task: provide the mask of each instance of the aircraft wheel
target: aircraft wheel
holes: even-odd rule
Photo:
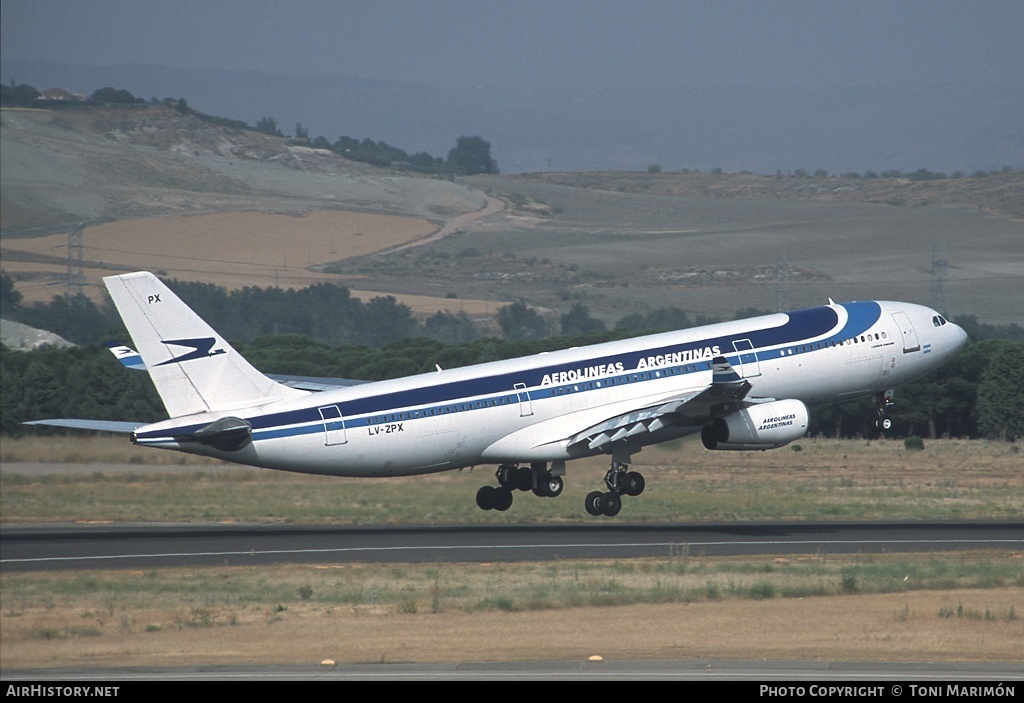
[[[533,471],[528,467],[520,467],[515,474],[515,488],[524,492],[532,490],[533,486]],[[514,486],[508,486],[511,488]]]
[[[603,514],[609,517],[613,517],[620,512],[622,505],[622,500],[620,496],[614,493],[608,493],[603,496],[602,504],[603,510]]]
[[[892,425],[892,420],[887,417],[882,419],[881,423],[882,429],[887,430],[891,429]]]
[[[483,510],[493,510],[496,506],[496,488],[489,485],[484,485],[478,491],[476,497],[476,501],[479,508]]]
[[[604,500],[604,494],[599,491],[595,491],[588,494],[585,500],[585,508],[588,513],[593,516],[599,516],[603,514],[604,508],[603,504]]]
[[[496,473],[499,485],[505,487],[512,488],[516,488],[517,472],[517,467],[513,465],[501,465]]]
[[[563,490],[564,484],[562,478],[557,476],[552,477],[548,477],[543,486],[543,495],[554,498],[559,496]]]
[[[495,489],[495,502],[494,509],[501,511],[507,511],[511,506],[513,502],[513,495],[511,490],[507,488],[501,487]]]
[[[640,472],[628,472],[625,477],[625,493],[630,496],[639,496],[645,490],[645,478]]]

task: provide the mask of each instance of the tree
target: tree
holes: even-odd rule
[[[18,307],[22,299],[22,294],[15,289],[13,278],[6,273],[0,274],[0,310],[6,315],[14,308]]]
[[[490,150],[491,144],[478,136],[469,137],[463,136],[457,139],[456,146],[449,151],[447,163],[450,170],[460,175],[495,174],[499,172],[496,162],[491,156]]]
[[[424,321],[424,334],[432,339],[449,344],[460,344],[470,342],[479,337],[480,334],[473,322],[465,312],[459,312],[456,316],[446,311],[439,311]]]
[[[256,129],[261,132],[274,136],[282,137],[283,134],[278,127],[276,119],[269,117],[261,117],[256,124]]]
[[[672,307],[661,307],[645,314],[635,313],[621,318],[616,325],[616,329],[629,331],[634,333],[649,332],[658,332],[689,328],[693,324],[685,311]]]
[[[542,317],[534,310],[525,305],[522,301],[516,301],[510,305],[500,308],[497,315],[498,322],[506,339],[515,340],[532,340],[541,339],[546,336],[547,326]]]
[[[1000,438],[1012,441],[1020,437],[1024,437],[1024,344],[1005,343],[993,352],[978,387],[978,398],[977,402],[979,430],[985,435],[992,438]]]
[[[141,98],[137,100],[130,91],[122,89],[115,89],[111,87],[103,87],[93,92],[90,98],[93,102],[112,103],[121,103],[126,104],[140,101],[145,102]]]
[[[359,341],[374,346],[379,346],[408,337],[413,335],[416,329],[416,322],[413,318],[409,307],[399,302],[392,296],[379,296],[371,299],[363,308],[364,319],[362,327],[363,339]]]
[[[606,330],[605,324],[601,321],[590,316],[588,308],[583,303],[576,303],[569,311],[561,316],[560,325],[562,334],[569,336],[582,336],[597,332],[602,332]]]
[[[0,100],[35,100],[40,96],[40,92],[32,86],[28,84],[18,84],[12,79],[10,85],[0,84]]]

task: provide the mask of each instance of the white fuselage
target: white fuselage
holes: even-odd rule
[[[408,475],[454,469],[477,464],[559,461],[607,451],[568,441],[572,436],[611,417],[649,407],[707,388],[712,382],[712,357],[724,356],[739,375],[750,383],[750,398],[799,400],[810,406],[881,392],[913,380],[944,364],[963,346],[967,335],[927,307],[905,303],[870,301],[842,304],[713,325],[332,390],[250,408],[181,417],[139,428],[134,439],[139,444],[213,455],[229,461],[277,469],[333,475],[366,476]],[[179,439],[187,433],[228,415],[252,424],[252,441],[239,450],[226,451]],[[700,431],[703,421],[696,417],[639,437],[642,446]]]

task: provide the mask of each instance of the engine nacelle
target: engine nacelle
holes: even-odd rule
[[[701,435],[704,446],[710,450],[763,450],[781,447],[805,435],[807,431],[809,414],[806,405],[799,400],[789,399],[758,404],[715,419],[703,428]]]

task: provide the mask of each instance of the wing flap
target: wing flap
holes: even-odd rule
[[[724,357],[716,357],[713,361],[712,382],[707,387],[690,392],[653,406],[617,415],[577,433],[569,438],[567,447],[586,442],[589,450],[596,450],[626,439],[657,431],[675,425],[702,425],[715,416],[725,414],[756,401],[744,400],[751,389],[751,384],[740,377]]]
[[[599,449],[609,444],[668,426],[671,422],[666,416],[674,414],[689,401],[702,393],[707,389],[699,389],[655,406],[617,415],[577,433],[569,438],[568,446],[586,442],[589,449]]]

